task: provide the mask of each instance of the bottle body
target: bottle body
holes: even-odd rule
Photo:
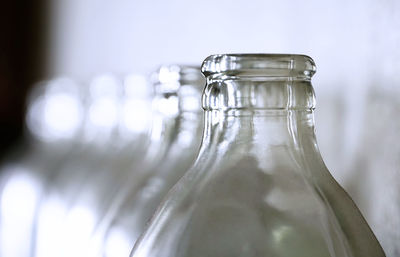
[[[136,129],[125,126],[123,108],[128,100],[140,101],[145,103],[150,102],[147,95],[140,94],[139,90],[134,91],[138,96],[134,99],[129,99],[126,88],[130,75],[120,79],[112,75],[101,75],[93,79],[90,84],[85,84],[86,88],[84,92],[85,103],[84,114],[85,118],[79,136],[79,143],[71,150],[71,154],[64,157],[63,161],[53,168],[52,174],[46,178],[46,184],[37,209],[34,240],[35,244],[30,256],[76,256],[82,254],[103,214],[112,201],[112,197],[131,172],[124,166],[136,161],[135,157],[140,154],[148,141],[146,121]],[[115,164],[120,166],[119,172],[112,172]],[[145,86],[135,83],[137,89]]]
[[[40,201],[43,195],[49,178],[64,160],[66,156],[70,155],[74,148],[78,143],[78,136],[82,126],[82,94],[77,83],[67,78],[59,78],[54,80],[44,81],[36,84],[30,94],[28,102],[27,114],[25,120],[27,130],[22,140],[15,149],[11,151],[0,168],[0,200],[1,204],[0,213],[0,256],[6,257],[11,256],[32,256],[32,250],[35,246],[36,217]],[[63,113],[63,119],[60,123],[59,112]]]
[[[114,197],[114,203],[105,216],[102,229],[97,235],[102,256],[119,256],[128,255],[137,239],[165,195],[193,163],[198,152],[201,139],[201,131],[203,127],[203,122],[200,102],[202,89],[205,81],[198,67],[179,65],[161,66],[153,75],[153,84],[155,95],[152,106],[155,114],[153,120],[153,130],[151,134],[152,141],[143,159],[147,161],[147,165],[140,167],[135,166],[131,167],[132,173],[140,173],[144,175],[139,178],[133,179],[124,184],[124,188]]]
[[[302,56],[245,55],[210,56],[203,64],[203,72],[207,78],[207,84],[203,96],[203,107],[205,111],[205,129],[200,153],[194,165],[177,184],[160,207],[147,229],[135,246],[131,256],[189,256],[193,257],[200,256],[328,256],[333,257],[384,256],[382,250],[357,209],[326,168],[319,153],[315,139],[313,114],[314,98],[310,78],[314,72],[312,59]],[[351,223],[357,224],[355,228]]]
[[[213,138],[208,147],[215,148],[213,152],[202,152],[195,166],[175,188],[168,198],[175,200],[166,203],[162,211],[168,214],[168,220],[164,222],[161,218],[153,220],[154,230],[161,229],[159,233],[160,238],[143,238],[144,245],[154,240],[155,245],[149,248],[158,250],[149,256],[351,256],[346,249],[345,242],[333,214],[325,207],[326,203],[324,199],[319,197],[313,184],[307,177],[301,154],[292,150],[292,146],[279,141],[280,133],[274,133],[285,128],[280,126],[290,113],[270,113],[258,119],[251,116],[241,116],[240,121],[235,117],[225,117],[221,124],[215,125],[210,133],[223,136]],[[243,133],[243,126],[256,127],[259,122],[276,123],[275,131],[259,131],[249,130],[247,135]],[[276,140],[269,145],[256,145],[260,140],[251,140],[260,137],[269,137],[273,132]],[[162,236],[176,238],[175,244],[160,245],[160,242],[170,242]],[[323,240],[326,234],[331,236],[332,242]],[[230,137],[236,137],[235,143],[229,144]],[[228,127],[233,134],[221,132]],[[330,255],[330,249],[334,249],[338,254]],[[234,128],[241,132],[238,136],[234,134]],[[253,141],[254,145],[247,147],[249,141]],[[212,112],[206,116],[220,115]],[[219,144],[213,145],[215,141]]]
[[[193,163],[198,152],[200,141],[198,137],[202,123],[202,119],[199,119],[200,113],[179,114],[177,131],[178,137],[173,140],[166,154],[157,165],[150,170],[147,170],[148,175],[140,184],[136,183],[131,183],[126,185],[129,190],[125,196],[120,195],[118,196],[122,201],[120,205],[110,221],[102,244],[104,256],[116,256],[119,252],[122,255],[128,255],[132,248],[135,242],[142,232],[163,198],[171,188],[182,176]],[[187,145],[183,145],[179,135],[184,136],[185,134],[191,137]],[[125,242],[126,249],[121,247],[116,247],[114,242],[119,240]],[[188,128],[182,129],[185,123],[190,123]]]

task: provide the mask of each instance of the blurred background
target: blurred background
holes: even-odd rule
[[[25,133],[25,119],[29,105],[28,93],[38,82],[46,79],[65,78],[79,83],[102,78],[107,74],[144,76],[161,64],[178,63],[200,64],[209,54],[224,53],[299,53],[311,56],[317,64],[317,72],[313,79],[317,99],[316,118],[316,132],[321,152],[328,167],[334,176],[349,193],[358,205],[389,257],[400,256],[400,116],[400,2],[396,0],[315,1],[264,1],[260,0],[244,1],[192,1],[172,0],[168,1],[118,0],[113,1],[95,0],[38,0],[24,3],[10,1],[1,4],[0,13],[0,114],[1,130],[0,139],[2,160],[6,162],[16,146],[20,147]],[[78,109],[69,117],[69,121],[81,119]],[[71,101],[67,99],[61,105],[70,110]],[[110,112],[100,110],[102,114]]]

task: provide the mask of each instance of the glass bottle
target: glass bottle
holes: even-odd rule
[[[123,109],[127,109],[132,102],[142,107],[147,107],[149,100],[146,92],[141,92],[146,87],[145,81],[136,75],[127,76],[124,80],[124,86],[116,76],[105,74],[94,78],[87,88],[86,97],[87,107],[85,111],[86,117],[84,127],[80,136],[82,144],[74,149],[74,152],[48,179],[45,193],[41,199],[37,217],[36,242],[33,256],[82,256],[82,252],[101,217],[121,183],[128,176],[127,172],[112,172],[116,165],[123,166],[135,159],[146,146],[148,130],[147,119],[138,121],[143,123],[139,126],[128,125],[125,119]],[[135,119],[131,119],[128,123],[139,122]]]
[[[137,257],[172,257],[271,256],[346,257],[385,256],[378,242],[357,208],[349,197],[333,178],[325,166],[319,152],[315,138],[313,113],[315,100],[310,78],[315,72],[315,65],[312,59],[303,55],[232,54],[210,56],[203,62],[202,71],[208,80],[203,95],[203,107],[205,111],[205,129],[200,153],[194,165],[175,186],[161,205],[145,232],[137,242],[130,256]]]
[[[193,163],[198,153],[201,139],[201,131],[203,127],[203,116],[201,108],[201,94],[205,81],[199,67],[176,65],[161,66],[152,76],[155,95],[153,102],[154,115],[152,136],[153,142],[145,158],[146,167],[136,165],[131,167],[132,179],[122,187],[121,193],[114,199],[114,204],[106,215],[97,235],[102,253],[98,254],[89,253],[90,256],[128,256],[134,242],[140,234],[164,196]]]
[[[58,78],[37,83],[34,87],[29,96],[25,121],[27,129],[23,138],[14,149],[10,152],[0,168],[0,256],[6,257],[11,256],[31,256],[31,252],[34,247],[35,218],[38,205],[48,178],[52,173],[79,142],[78,137],[79,132],[82,128],[83,105],[81,87],[74,81],[67,78]]]

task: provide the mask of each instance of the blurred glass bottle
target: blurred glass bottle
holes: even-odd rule
[[[43,252],[55,254],[60,251],[59,256],[88,256],[83,252],[88,246],[93,234],[100,225],[105,214],[113,203],[113,199],[127,180],[131,179],[132,168],[143,164],[142,159],[150,144],[151,124],[152,118],[151,107],[152,93],[144,76],[136,75],[127,75],[123,81],[123,96],[112,100],[112,106],[101,104],[102,107],[107,106],[107,109],[100,111],[101,118],[114,107],[118,107],[116,118],[113,122],[114,129],[110,130],[109,139],[105,141],[97,141],[94,158],[78,159],[73,167],[79,167],[78,172],[65,170],[64,177],[69,179],[60,179],[56,188],[66,187],[70,190],[63,192],[55,191],[67,205],[65,212],[60,218],[57,223],[61,225],[64,233],[59,234],[44,233],[42,244]],[[48,245],[49,236],[56,240],[57,244]],[[107,83],[104,88],[109,89],[114,85]],[[138,180],[141,174],[135,174],[133,179]],[[113,94],[105,93],[106,98]],[[44,218],[43,223],[48,221]]]
[[[78,135],[82,128],[83,112],[82,92],[78,84],[67,78],[58,78],[36,84],[29,97],[26,119],[27,132],[24,138],[8,156],[1,169],[0,185],[1,197],[0,220],[1,224],[0,231],[0,256],[31,256],[31,252],[34,247],[32,238],[35,227],[35,218],[38,204],[48,177],[63,161],[79,143]]]
[[[104,224],[102,236],[99,241],[103,248],[100,256],[128,256],[133,243],[143,230],[145,226],[164,196],[193,163],[199,149],[201,138],[201,130],[203,126],[203,117],[200,104],[201,92],[204,87],[205,81],[198,67],[172,65],[163,66],[156,72],[152,76],[155,93],[153,104],[154,113],[152,134],[153,146],[149,148],[145,158],[147,163],[153,163],[137,171],[138,167],[132,167],[132,179],[126,184],[110,209]],[[145,174],[138,177],[138,173]]]
[[[118,187],[119,182],[125,178],[119,174],[112,174],[113,166],[126,164],[139,155],[142,149],[146,146],[145,142],[148,137],[144,136],[148,131],[146,120],[140,120],[141,126],[132,126],[132,120],[125,121],[124,111],[133,100],[137,105],[141,101],[146,105],[149,101],[145,92],[140,92],[146,89],[145,80],[138,76],[127,76],[123,87],[122,81],[113,75],[105,74],[94,78],[86,89],[86,117],[83,130],[79,137],[82,143],[59,169],[49,178],[44,196],[41,200],[37,218],[36,240],[35,247],[35,256],[79,256],[80,251],[85,247],[96,224],[101,216],[101,210],[109,203],[111,198]]]
[[[35,221],[36,225],[34,237],[34,247],[32,250],[32,256],[38,256],[43,257],[60,255],[57,251],[62,241],[66,239],[69,235],[68,227],[71,228],[78,225],[69,223],[75,223],[81,219],[90,226],[90,221],[91,213],[86,209],[82,209],[76,212],[79,214],[68,215],[69,203],[75,197],[82,180],[87,174],[89,167],[98,161],[99,155],[102,155],[109,141],[113,130],[115,126],[116,108],[115,104],[117,97],[118,84],[114,78],[110,76],[103,76],[93,80],[90,84],[84,83],[80,86],[83,93],[83,102],[85,103],[83,124],[78,136],[79,144],[75,147],[70,155],[65,156],[63,161],[56,170],[55,168],[47,178],[45,187],[40,200]],[[62,113],[56,113],[61,121],[63,118]]]
[[[157,211],[146,231],[135,245],[132,255],[136,257],[225,256],[322,256],[339,257],[384,256],[383,250],[357,208],[349,197],[333,178],[323,163],[315,140],[313,111],[314,107],[314,94],[310,79],[315,72],[315,65],[310,57],[299,55],[217,55],[208,57],[203,63],[202,70],[208,81],[203,96],[203,107],[205,111],[205,129],[200,153],[195,164],[177,184]]]
[[[112,136],[111,142],[104,148],[105,152],[104,156],[101,154],[96,162],[92,162],[90,167],[88,167],[88,174],[80,179],[80,186],[76,193],[76,198],[71,200],[70,209],[76,208],[79,206],[84,206],[92,211],[96,217],[96,225],[108,209],[115,196],[120,190],[121,185],[125,183],[132,175],[132,167],[139,165],[143,165],[142,161],[144,156],[151,145],[150,135],[151,133],[151,124],[153,115],[151,111],[152,93],[144,76],[136,75],[130,75],[124,78],[124,90],[122,99],[118,99],[118,103],[122,105],[118,117],[118,129]],[[138,179],[135,175],[135,180]]]

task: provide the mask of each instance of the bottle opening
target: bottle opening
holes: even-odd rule
[[[314,61],[310,57],[305,55],[285,54],[222,54],[220,55],[212,55],[205,59],[202,66],[202,72],[207,77],[232,76],[240,76],[247,77],[245,76],[260,77],[287,77],[287,76],[307,79],[310,79],[316,71],[316,67]]]
[[[311,83],[311,78],[316,71],[316,67],[313,60],[309,57],[304,55],[282,54],[225,54],[221,55],[213,55],[209,57],[203,62],[202,69],[203,74],[206,76],[207,82],[203,95],[203,109],[208,110],[219,110],[242,109],[252,110],[261,109],[314,109],[315,103],[314,92]]]

